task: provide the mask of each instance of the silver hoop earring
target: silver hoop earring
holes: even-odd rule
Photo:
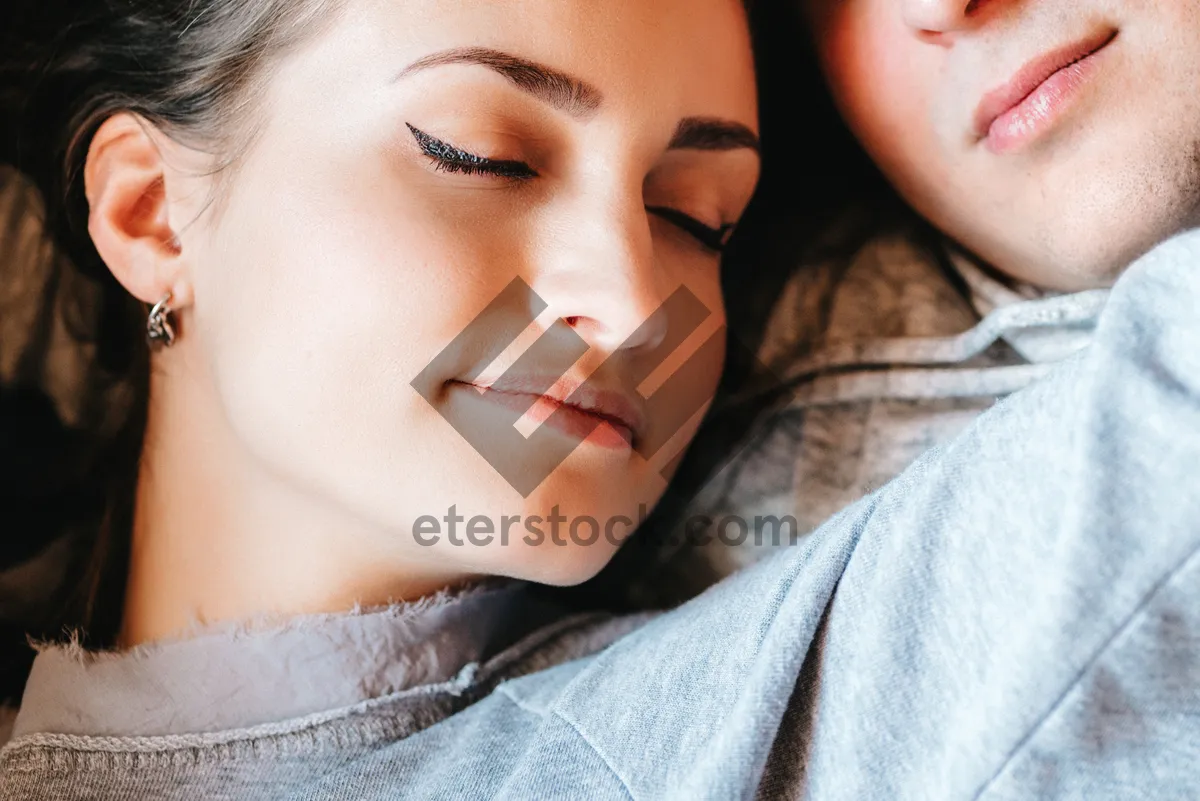
[[[169,292],[150,310],[147,322],[147,339],[151,347],[158,348],[169,347],[174,343],[176,336],[175,331],[170,319],[171,311],[169,304],[172,296]]]

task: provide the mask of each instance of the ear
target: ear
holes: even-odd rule
[[[148,304],[156,303],[170,291],[172,309],[178,309],[190,305],[192,298],[191,284],[180,243],[172,229],[165,183],[170,172],[164,160],[157,132],[145,121],[129,113],[119,113],[104,121],[92,139],[84,171],[85,193],[89,203],[89,232],[99,254],[117,280],[134,296]]]

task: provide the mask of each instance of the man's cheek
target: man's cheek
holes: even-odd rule
[[[899,105],[914,100],[915,77],[908,74],[908,65],[893,52],[900,49],[895,42],[881,37],[861,20],[846,20],[830,26],[821,50],[824,71],[835,101],[855,134],[873,145],[891,126],[891,119],[905,112]]]

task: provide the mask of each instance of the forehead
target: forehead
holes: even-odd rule
[[[296,57],[309,61],[330,85],[339,76],[384,83],[407,65],[432,53],[460,47],[483,47],[506,52],[553,68],[587,83],[603,95],[605,111],[654,107],[680,115],[719,115],[757,129],[753,64],[747,20],[742,0],[512,0],[491,0],[348,0],[334,24]]]

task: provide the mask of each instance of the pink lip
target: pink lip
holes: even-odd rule
[[[637,435],[644,430],[644,416],[642,404],[622,391],[595,387],[564,376],[556,378],[528,375],[524,376],[503,376],[487,384],[468,384],[484,391],[481,397],[518,412],[529,412],[529,418],[580,439],[584,439],[609,449],[630,449]],[[542,391],[549,382],[550,389]]]
[[[1108,46],[1117,36],[1117,30],[1105,30],[1084,40],[1036,58],[1024,66],[1004,85],[987,93],[978,107],[974,117],[974,132],[994,153],[1008,152],[1033,139],[1049,128],[1094,71],[1095,65],[1094,57]]]

